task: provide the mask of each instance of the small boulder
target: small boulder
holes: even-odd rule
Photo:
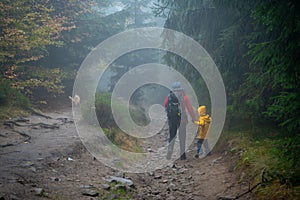
[[[81,193],[85,196],[95,197],[99,196],[99,192],[96,191],[91,189],[87,189],[85,190]]]

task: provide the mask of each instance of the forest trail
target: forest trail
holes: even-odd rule
[[[0,172],[0,199],[106,199],[122,199],[119,194],[115,194],[108,183],[107,178],[111,176],[133,181],[133,187],[125,187],[128,194],[135,199],[231,199],[248,190],[248,186],[244,183],[239,183],[233,170],[235,162],[226,152],[213,154],[203,159],[194,158],[194,149],[190,149],[187,153],[187,160],[177,160],[171,165],[153,172],[136,174],[132,173],[123,173],[107,167],[97,160],[85,149],[78,136],[73,122],[71,108],[57,112],[46,113],[52,119],[41,116],[32,115],[31,117],[8,121],[0,123]],[[238,199],[254,199],[250,193]]]

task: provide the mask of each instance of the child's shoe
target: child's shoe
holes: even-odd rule
[[[203,152],[199,152],[201,153],[197,153],[195,156],[195,158],[198,158],[203,155]]]

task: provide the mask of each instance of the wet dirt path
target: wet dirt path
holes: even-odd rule
[[[133,199],[222,199],[219,197],[233,197],[247,190],[246,185],[237,182],[236,176],[232,170],[233,166],[233,161],[229,159],[225,153],[217,153],[203,159],[196,159],[193,157],[194,149],[190,149],[187,154],[187,160],[177,160],[175,163],[164,168],[153,172],[136,174],[130,173],[125,174],[107,167],[95,159],[85,148],[82,144],[76,132],[75,126],[72,122],[72,118],[71,109],[46,114],[52,118],[48,119],[41,116],[30,116],[29,121],[16,123],[13,130],[9,125],[5,125],[1,121],[0,130],[0,199],[105,199],[101,192],[103,190],[108,190],[107,186],[107,182],[104,178],[110,176],[123,177],[132,180],[134,186],[127,191]],[[90,188],[96,188],[99,194],[85,194],[85,191]],[[166,142],[166,132],[160,135],[162,142]],[[239,199],[253,199],[253,197],[247,195]],[[118,196],[112,195],[109,199],[118,199]]]

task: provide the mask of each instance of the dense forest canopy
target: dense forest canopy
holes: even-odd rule
[[[0,2],[1,22],[1,40],[0,44],[1,52],[0,60],[1,64],[1,79],[2,84],[8,84],[14,89],[23,90],[23,94],[30,95],[32,89],[38,87],[44,87],[50,92],[55,92],[62,93],[61,79],[65,76],[60,66],[51,66],[51,69],[41,65],[38,61],[49,56],[51,47],[61,47],[68,44],[67,36],[72,30],[76,29],[76,25],[74,19],[80,17],[89,10],[92,2],[86,1],[65,1],[63,4],[59,1],[24,1],[9,0]],[[13,99],[13,95],[7,91],[1,94],[0,100]]]
[[[156,6],[156,14],[168,16],[164,27],[180,31],[192,37],[207,49],[220,69],[224,79],[228,97],[228,106],[230,116],[241,119],[264,120],[276,121],[282,126],[288,129],[285,134],[289,133],[296,134],[299,132],[300,122],[299,110],[300,106],[299,75],[300,70],[298,57],[299,53],[299,23],[300,17],[298,11],[300,7],[299,2],[291,0],[287,1],[278,1],[264,0],[252,1],[244,0],[240,1],[230,0],[200,0],[183,1],[177,0],[159,0]],[[178,68],[183,66],[177,61]]]
[[[75,79],[76,71],[82,62],[87,55],[94,47],[107,38],[128,28],[155,25],[149,14],[151,12],[149,4],[153,1],[146,0],[140,1],[122,1],[90,0],[78,1],[68,0],[63,2],[54,0],[46,1],[24,0],[18,1],[12,0],[0,1],[1,21],[1,28],[0,43],[1,53],[0,57],[2,90],[0,96],[0,102],[4,103],[8,103],[8,99],[16,99],[16,94],[23,99],[27,97],[34,98],[33,92],[42,88],[51,93],[63,93],[65,85],[64,81]],[[117,4],[120,8],[115,8]]]

